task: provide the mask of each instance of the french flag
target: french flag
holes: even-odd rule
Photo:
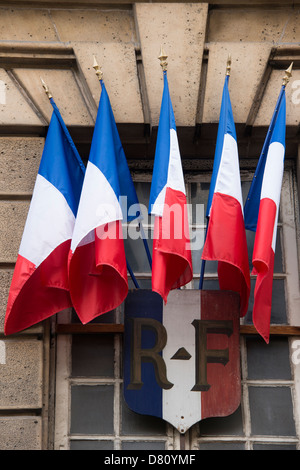
[[[109,98],[103,81],[101,80],[102,89],[89,157],[82,189],[69,256],[69,279],[71,299],[75,310],[82,323],[86,324],[98,316],[115,308],[121,304],[127,295],[128,289],[127,269],[122,228],[122,219],[132,220],[139,216],[139,207],[136,193],[127,163],[114,118]]]
[[[72,305],[69,293],[68,274],[68,257],[84,176],[85,168],[55,103],[51,97],[50,101],[53,107],[53,111],[48,130],[39,169],[25,226],[16,262],[8,299],[4,329],[5,334],[12,334],[27,328]]]
[[[193,274],[185,188],[179,148],[174,114],[168,87],[167,75],[164,71],[164,86],[161,107],[155,155],[149,205],[149,213],[155,216],[154,225],[154,233],[152,263],[152,290],[160,294],[166,303],[169,292],[186,284],[192,280]]]
[[[224,85],[214,162],[206,215],[208,222],[207,233],[202,255],[203,260],[218,260],[218,274],[220,289],[236,291],[240,294],[240,315],[244,316],[247,312],[250,292],[250,275],[245,227],[244,223],[243,208],[238,151],[236,133],[228,87],[229,76],[227,74]]]
[[[284,167],[286,119],[286,107],[285,86],[282,86],[260,157],[244,208],[246,229],[256,231],[252,260],[253,266],[253,274],[257,275],[254,294],[254,303],[252,315],[255,328],[264,339],[266,343],[269,343],[273,277],[278,215]]]

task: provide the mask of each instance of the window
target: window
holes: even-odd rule
[[[183,438],[172,426],[154,417],[138,415],[130,410],[123,399],[122,360],[122,327],[124,315],[122,306],[94,320],[92,328],[102,324],[106,325],[101,334],[94,328],[94,334],[85,334],[78,320],[74,313],[67,311],[58,317],[56,393],[55,448],[72,449],[143,450],[184,449],[198,450],[213,449],[296,449],[299,445],[299,393],[296,388],[296,383],[299,379],[299,368],[293,359],[293,352],[297,343],[292,330],[286,327],[300,324],[297,320],[299,296],[295,198],[295,185],[293,168],[287,165],[283,182],[274,274],[271,338],[269,346],[253,331],[251,316],[253,301],[254,278],[252,281],[252,290],[248,314],[241,321],[241,363],[242,397],[240,407],[233,415],[223,418],[209,418],[194,425]],[[201,264],[201,249],[203,245],[205,229],[205,208],[209,190],[210,174],[186,174],[185,178],[189,208],[190,230],[193,252],[194,279],[185,288],[198,290]],[[151,271],[137,224],[133,222],[124,228],[126,255],[140,287],[151,289]],[[140,203],[148,206],[151,174],[136,174],[134,177]],[[217,262],[206,262],[204,289],[218,289]],[[146,214],[143,225],[151,252],[153,223]],[[246,197],[253,173],[246,171],[242,173],[243,192]],[[255,234],[247,232],[250,264]],[[130,288],[135,289],[134,283],[129,279]],[[135,233],[137,240],[131,239]]]

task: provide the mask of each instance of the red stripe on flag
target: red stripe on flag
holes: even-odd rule
[[[265,198],[260,201],[258,220],[252,260],[254,268],[253,273],[257,275],[254,295],[253,318],[254,326],[268,344],[269,338],[272,298],[273,273],[274,269],[274,252],[272,248],[272,244],[274,229],[276,223],[277,211],[275,201]]]
[[[170,291],[186,284],[191,281],[193,276],[192,269],[192,262],[187,211],[186,197],[182,192],[167,188],[166,192],[163,216],[155,218],[154,231],[152,271],[152,290],[160,294],[166,304],[167,298]]]
[[[218,274],[220,289],[225,290],[232,290],[240,293],[241,307],[240,305],[241,317],[247,313],[250,290],[250,277],[246,235],[242,210],[240,203],[234,197],[219,193],[215,193],[213,198],[207,235],[202,255],[202,259],[219,261],[218,266]]]
[[[95,230],[95,241],[91,243],[77,247],[73,255],[70,254],[69,263],[69,277],[70,289],[72,293],[72,301],[77,314],[83,324],[88,323],[96,317],[102,314],[112,310],[121,304],[126,297],[128,292],[127,270],[121,221],[116,221],[108,224]]]
[[[18,255],[11,285],[7,306],[4,329],[5,334],[12,334],[27,328],[39,322],[64,309],[72,306],[68,290],[67,269],[67,259],[70,246],[70,239],[60,245],[36,268],[34,264],[22,256]]]

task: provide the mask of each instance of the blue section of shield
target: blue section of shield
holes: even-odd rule
[[[62,193],[71,209],[76,218],[81,191],[85,172],[85,168],[72,139],[66,127],[55,102],[51,99],[51,103],[53,107],[53,112],[49,126],[46,139],[43,153],[38,173],[46,179]]]
[[[136,206],[137,212],[132,210],[129,214],[129,209],[134,205],[138,205],[138,200],[125,155],[119,135],[108,95],[103,81],[101,81],[102,90],[99,105],[91,147],[90,152],[89,159],[103,174],[113,189],[120,203],[122,208],[124,221],[129,221],[133,220],[141,214],[140,209]],[[125,212],[123,201],[120,201],[121,198],[127,197],[127,211]]]
[[[206,216],[209,217],[213,197],[221,160],[223,150],[224,140],[225,134],[229,134],[237,141],[235,126],[234,122],[232,109],[228,87],[229,76],[226,76],[223,91],[220,114],[218,130],[216,146],[214,160],[213,171],[210,186]]]
[[[137,390],[127,389],[131,379],[132,331],[132,320],[136,318],[149,318],[154,319],[162,323],[163,309],[163,302],[161,296],[156,293],[149,290],[137,289],[139,290],[129,291],[125,304],[124,345],[124,399],[131,410],[140,414],[162,417],[162,389],[158,384],[156,380],[154,367],[152,363],[142,362],[141,375],[143,386]],[[142,332],[142,342],[141,347],[144,349],[153,347],[156,341],[156,336],[154,331],[145,328]]]
[[[150,196],[149,203],[149,212],[150,214],[158,196],[166,184],[167,183],[169,163],[170,149],[170,129],[176,129],[175,119],[171,100],[169,92],[168,82],[166,73],[164,73],[164,86],[161,107],[158,130],[156,147]]]
[[[286,117],[286,108],[285,87],[282,86],[277,102],[263,147],[260,156],[255,173],[246,201],[244,209],[245,228],[251,231],[256,231],[259,209],[261,191],[265,167],[269,146],[273,142],[280,142],[285,148]]]

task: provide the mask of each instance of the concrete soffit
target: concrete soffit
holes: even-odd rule
[[[81,146],[83,154],[87,155],[96,116],[101,87],[92,66],[93,57],[87,57],[84,46],[78,42],[68,43],[47,43],[1,42],[0,47],[0,83],[6,83],[7,96],[11,96],[11,106],[6,106],[6,111],[0,114],[0,135],[33,135],[44,136],[52,113],[52,108],[41,84],[41,77],[47,83],[71,132]],[[206,15],[203,15],[203,24],[197,28],[205,32],[195,38],[183,35],[183,42],[198,41],[191,55],[194,65],[191,73],[190,51],[184,56],[186,49],[177,50],[177,64],[173,56],[172,38],[168,37],[169,53],[168,77],[183,158],[212,158],[215,141],[220,103],[221,91],[224,81],[227,55],[231,50],[231,43],[205,43],[205,33]],[[123,68],[130,78],[125,84],[124,76],[115,78],[114,84],[117,91],[110,94],[112,104],[122,140],[129,159],[153,159],[162,88],[162,75],[158,59],[158,39],[152,47],[150,33],[145,30],[139,30],[135,46],[119,43],[106,44],[106,57],[102,56],[103,43],[89,48],[89,53],[94,53],[101,64],[110,60],[112,68],[105,77],[110,83],[112,69],[116,70],[118,63],[113,64],[112,49],[118,49],[117,57],[126,56],[126,64]],[[251,52],[248,59],[255,63],[255,44],[235,45],[230,82],[237,131],[240,138],[240,153],[242,158],[250,158],[257,155],[275,104],[285,70],[293,61],[293,75],[300,78],[300,45],[284,45],[276,47],[267,47],[257,55],[260,60],[256,82],[247,87],[247,102],[243,105],[243,98],[238,93],[240,76],[238,67],[245,72],[247,65],[246,58],[240,58],[240,65],[235,60],[247,47]],[[288,122],[289,154],[296,155],[300,132],[298,107]],[[287,86],[287,95],[291,100],[292,86]],[[178,61],[181,69],[185,66],[187,71],[178,73]],[[0,104],[2,95],[0,85]]]

